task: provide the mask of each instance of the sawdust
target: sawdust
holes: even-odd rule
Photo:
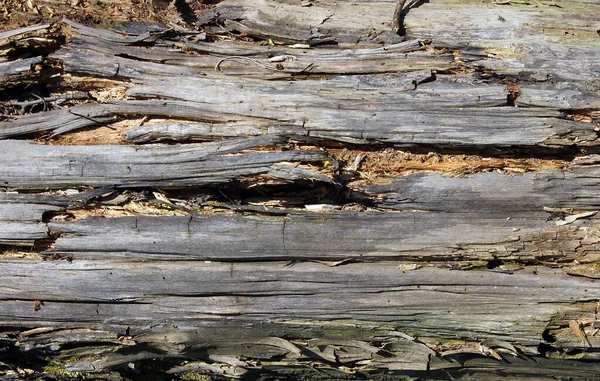
[[[184,216],[188,214],[176,209],[171,208],[163,205],[146,202],[137,202],[133,201],[121,206],[98,206],[94,207],[69,210],[69,214],[76,220],[80,220],[91,217],[116,218],[130,216]]]
[[[209,201],[200,206],[191,206],[181,202],[170,204],[142,201],[131,201],[119,206],[93,205],[88,207],[69,209],[66,215],[59,215],[53,218],[53,221],[62,221],[66,220],[70,221],[81,220],[92,217],[109,218],[118,218],[132,216],[190,216],[191,214],[210,215],[236,214],[232,208],[223,206],[221,203]]]
[[[125,100],[130,98],[126,93],[127,87],[119,85],[113,87],[109,87],[101,86],[89,91],[90,96],[94,98],[97,102],[101,103],[105,103],[114,100]],[[98,88],[104,89],[99,91]]]
[[[49,144],[58,145],[128,145],[133,144],[126,141],[121,133],[129,128],[142,125],[146,118],[139,118],[137,119],[129,119],[121,121],[105,126],[87,129],[59,136],[56,138],[51,140]]]
[[[329,151],[340,163],[344,169],[353,163],[359,154],[363,156],[358,169],[361,179],[370,182],[376,181],[378,177],[397,176],[404,176],[415,172],[426,171],[438,172],[451,177],[460,177],[482,172],[498,171],[504,174],[515,175],[520,175],[527,172],[537,171],[543,168],[564,168],[569,166],[569,162],[562,160],[550,160],[534,158],[496,158],[462,154],[458,155],[441,154],[437,153],[417,154],[395,149],[388,148],[377,151],[368,152],[356,150],[342,149],[330,149]]]
[[[8,249],[4,250],[0,249],[0,258],[5,259],[42,259],[42,256],[38,252],[34,251],[28,251],[13,249]]]

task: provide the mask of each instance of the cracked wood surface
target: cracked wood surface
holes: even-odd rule
[[[518,90],[509,90],[507,84],[475,75],[443,75],[444,71],[451,69],[477,69],[485,62],[514,62],[509,59],[498,59],[493,55],[485,56],[483,61],[459,63],[451,53],[404,52],[412,45],[370,49],[329,49],[328,53],[266,48],[262,53],[272,57],[293,57],[291,61],[279,64],[267,58],[251,58],[256,62],[230,61],[220,67],[225,76],[211,70],[223,57],[211,55],[192,56],[158,48],[154,51],[129,45],[131,40],[116,33],[104,32],[69,23],[80,35],[50,57],[63,62],[64,70],[72,75],[88,75],[134,81],[128,85],[127,95],[136,98],[157,98],[174,101],[186,101],[190,115],[181,110],[172,115],[172,107],[165,107],[163,114],[195,119],[191,108],[201,108],[206,120],[241,119],[252,129],[290,124],[295,127],[291,133],[319,140],[330,140],[356,144],[379,143],[402,145],[533,146],[540,145],[595,146],[597,137],[594,124],[570,120],[568,110],[575,112],[600,107],[594,80],[568,78],[571,83],[565,85],[560,78],[533,79],[519,84]],[[0,125],[4,138],[52,130],[55,135],[113,121],[120,115],[161,115],[161,111],[148,112],[141,104],[137,110],[134,103],[109,105],[84,105],[61,111],[51,119],[28,114]],[[309,76],[328,74],[347,74],[325,81],[262,82],[238,76],[258,74],[277,77],[294,75]],[[175,136],[174,140],[197,136],[197,125],[184,126]],[[505,76],[516,75],[508,70],[495,70]],[[157,134],[168,140],[170,133],[158,130]],[[400,73],[382,77],[374,73]],[[582,73],[594,73],[594,69],[581,69]],[[528,107],[514,108],[512,102]],[[229,122],[224,127],[237,128]],[[590,61],[598,57],[591,53]]]
[[[0,168],[0,177],[6,187],[37,189],[85,186],[101,187],[114,185],[121,186],[172,186],[216,185],[260,174],[269,174],[276,177],[311,178],[328,181],[330,179],[320,174],[295,168],[280,169],[276,164],[284,162],[319,162],[327,159],[327,155],[322,151],[312,150],[251,153],[232,155],[248,148],[274,145],[277,141],[277,137],[268,136],[246,139],[242,138],[225,141],[175,147],[164,145],[155,145],[142,147],[122,146],[50,146],[10,140],[0,141],[0,146],[7,154],[4,160],[5,165]]]
[[[30,374],[58,379],[84,375],[109,379],[135,379],[157,374],[170,378],[313,379],[444,379],[549,378],[592,379],[598,374],[599,249],[597,132],[600,113],[598,27],[599,4],[590,0],[481,2],[468,0],[437,0],[408,2],[396,34],[390,24],[397,1],[345,1],[223,0],[201,13],[182,15],[186,1],[155,11],[166,23],[120,24],[107,31],[66,20],[0,33],[0,156],[0,263],[0,375],[12,380]],[[405,148],[434,155],[405,173],[387,162],[374,169],[363,168],[363,159]],[[462,160],[460,154],[479,163],[462,174],[440,170],[434,160]],[[515,161],[512,174],[485,162],[501,159]],[[175,12],[190,21],[183,29],[161,12]],[[350,160],[340,158],[345,149],[359,151]]]

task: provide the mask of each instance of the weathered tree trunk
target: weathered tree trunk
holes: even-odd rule
[[[591,0],[474,2],[463,0],[414,1],[393,12],[404,1],[315,2],[225,0],[195,18],[196,31],[157,24],[121,24],[107,31],[66,20],[0,33],[0,153],[0,263],[0,375],[9,380],[27,377],[135,379],[157,374],[177,380],[203,376],[254,379],[386,379],[507,378],[591,379],[599,375],[600,237],[600,164],[598,133],[600,118],[600,5]]]

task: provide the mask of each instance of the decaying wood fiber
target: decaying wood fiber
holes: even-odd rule
[[[106,30],[63,19],[0,33],[0,266],[0,376],[6,379],[38,378],[169,379],[470,379],[594,379],[599,371],[600,252],[598,131],[600,119],[600,5],[590,0],[481,1],[457,0],[348,2],[344,1],[224,0],[201,12],[189,2],[152,3],[164,23],[121,23]],[[402,154],[420,163],[413,165],[375,160],[404,160]],[[461,160],[471,167],[452,172]]]

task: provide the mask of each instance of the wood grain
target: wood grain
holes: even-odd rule
[[[203,376],[253,379],[540,379],[594,380],[599,372],[598,297],[600,230],[598,127],[600,120],[600,57],[597,22],[600,6],[593,0],[477,2],[464,0],[420,1],[403,10],[404,1],[334,1],[224,0],[193,16],[185,28],[175,24],[124,24],[107,31],[66,20],[0,33],[0,163],[0,378],[198,379]],[[404,157],[422,161],[399,172],[394,161],[372,168],[376,158]],[[436,160],[475,163],[465,172],[447,172]],[[514,160],[518,172],[485,163]],[[78,13],[101,5],[79,3]],[[153,14],[159,19],[183,4]],[[104,130],[116,144],[102,144]],[[86,146],[71,143],[87,135]],[[38,100],[40,107],[19,107]]]

